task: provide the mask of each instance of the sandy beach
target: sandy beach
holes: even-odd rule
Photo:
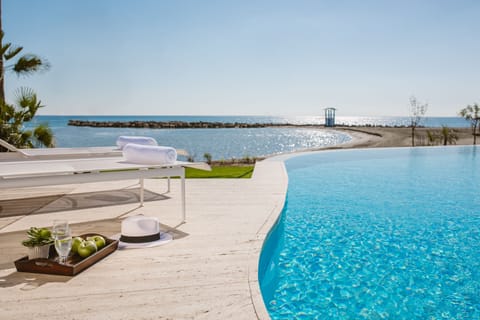
[[[308,149],[285,154],[292,154],[311,151],[360,148],[377,148],[400,147],[412,147],[411,134],[411,128],[403,127],[360,127],[337,126],[334,128],[327,128],[327,130],[333,130],[348,134],[352,137],[352,140],[346,143],[333,146]],[[473,144],[473,136],[470,128],[450,128],[455,134],[457,138],[454,145],[469,145]],[[416,146],[429,146],[427,139],[427,130],[438,136],[440,133],[441,128],[428,128],[422,127],[416,129],[415,140]],[[429,145],[438,146],[444,143],[437,137],[435,143]],[[308,126],[304,128],[316,128],[319,130],[326,130],[324,126],[314,127],[316,126]]]
[[[411,140],[411,128],[370,127],[338,127],[335,129],[345,132],[354,138],[352,142],[339,146],[342,148],[359,148],[382,147],[409,147],[412,145]],[[459,145],[468,145],[473,143],[473,138],[471,128],[451,128],[457,137],[456,144]],[[440,133],[441,128],[416,128],[416,146],[423,146],[427,145],[427,131],[438,134]],[[441,145],[442,141],[437,141],[436,145]]]
[[[188,211],[189,218],[186,224],[178,224],[179,192],[175,182],[171,194],[165,194],[165,187],[161,180],[151,179],[147,183],[146,207],[138,207],[136,195],[138,189],[133,181],[50,187],[8,190],[0,195],[0,298],[4,304],[0,319],[21,318],[30,315],[38,319],[108,319],[218,319],[228,317],[239,319],[267,319],[256,279],[259,252],[267,233],[281,211],[286,191],[287,179],[282,162],[262,161],[257,163],[253,179],[191,180],[187,182]],[[13,262],[26,254],[26,250],[20,243],[28,227],[49,225],[53,219],[61,217],[70,221],[75,235],[93,232],[109,236],[120,233],[121,219],[134,214],[144,214],[160,217],[163,230],[174,235],[174,242],[147,251],[137,250],[122,250],[73,278],[16,272]],[[354,137],[351,142],[330,148],[408,147],[411,143],[411,128],[349,127],[335,128]],[[457,144],[472,144],[471,129],[456,129],[458,137]],[[78,296],[88,301],[73,314],[65,313],[78,305]],[[62,308],[52,306],[57,298],[62,301]],[[416,133],[421,136],[428,130],[440,130],[421,128]],[[99,301],[100,296],[105,297],[106,301]],[[142,311],[137,313],[141,305]]]

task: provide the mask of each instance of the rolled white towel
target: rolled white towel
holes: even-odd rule
[[[141,145],[137,144],[129,143],[123,147],[123,155],[126,161],[133,163],[139,164],[156,165],[167,165],[172,164],[176,161],[177,157],[177,153],[175,149],[170,147],[160,146]]]
[[[152,137],[136,136],[119,136],[116,142],[117,145],[119,149],[123,149],[125,145],[129,143],[133,143],[141,145],[145,145],[156,146],[158,145],[157,141],[153,138]]]

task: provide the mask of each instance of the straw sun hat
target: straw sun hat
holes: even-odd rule
[[[173,238],[171,234],[164,232],[160,232],[160,227],[158,219],[154,217],[149,217],[141,215],[129,217],[123,220],[121,226],[121,234],[116,234],[113,238],[119,239],[119,249],[128,248],[145,248],[157,246],[170,242]]]

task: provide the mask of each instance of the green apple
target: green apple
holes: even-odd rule
[[[89,240],[85,240],[87,241],[84,241],[78,246],[77,251],[78,255],[83,258],[85,258],[93,254],[97,251],[97,248],[94,241]]]
[[[97,250],[99,250],[103,248],[106,244],[105,238],[99,235],[93,235],[95,236],[87,237],[86,240],[94,241],[97,247]]]
[[[79,245],[85,241],[80,237],[74,237],[72,240],[72,245],[71,252],[74,254],[78,253],[78,247],[81,246]]]
[[[39,234],[41,238],[45,239],[49,239],[51,236],[51,231],[46,228],[42,228],[39,230]]]

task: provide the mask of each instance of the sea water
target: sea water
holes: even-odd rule
[[[154,129],[132,128],[101,128],[68,126],[68,120],[111,121],[186,121],[261,123],[324,124],[324,116],[309,116],[290,117],[268,116],[37,116],[32,123],[28,123],[27,127],[41,123],[47,123],[53,130],[57,147],[114,146],[118,135],[143,135],[155,137],[161,145],[168,145],[187,150],[197,160],[203,160],[204,153],[210,153],[215,160],[235,158],[266,156],[276,154],[335,145],[350,141],[350,136],[341,132],[312,129],[288,128],[211,129]],[[409,123],[409,117],[337,117],[337,123],[349,125],[403,126]],[[454,127],[468,126],[468,122],[458,117],[450,118],[426,118],[425,125],[436,127],[443,125]]]
[[[186,149],[195,160],[204,160],[204,153],[209,153],[214,160],[250,157],[260,157],[275,154],[322,147],[336,145],[350,141],[351,137],[347,134],[330,130],[322,130],[310,128],[281,128],[277,127],[257,128],[187,129],[110,128],[82,127],[68,126],[68,119],[77,119],[95,121],[201,121],[228,122],[249,122],[249,123],[270,121],[270,118],[240,117],[205,117],[117,116],[103,116],[99,117],[79,116],[40,116],[31,124],[48,123],[54,134],[57,147],[115,146],[118,135],[134,135],[149,136],[155,138],[160,145],[173,146],[178,149]]]
[[[478,191],[480,176],[480,149],[472,146],[462,147],[445,147],[357,150],[325,152],[291,158],[286,163],[289,179],[287,200],[279,222],[270,234],[263,248],[259,269],[259,276],[263,298],[272,319],[480,319],[480,198]]]

